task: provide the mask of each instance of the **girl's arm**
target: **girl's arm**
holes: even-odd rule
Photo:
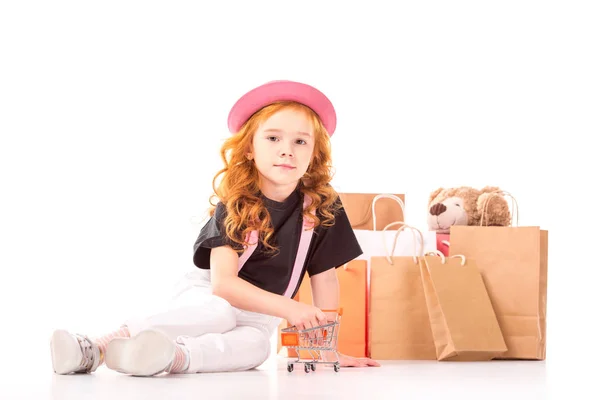
[[[289,298],[263,290],[238,277],[238,255],[230,246],[221,246],[211,250],[210,262],[211,282],[214,294],[226,300],[234,307],[245,310],[274,316],[286,319],[292,324],[302,329],[320,325],[326,321],[325,315],[317,308],[310,305],[297,302]]]
[[[333,268],[312,276],[310,280],[313,301],[313,305],[323,310],[337,310],[339,306],[339,284],[335,268]],[[336,359],[335,355],[328,351],[321,351],[321,356],[324,361],[335,361]],[[332,312],[325,312],[329,322],[335,321],[336,313]],[[330,343],[335,348],[337,348],[337,343]]]
[[[339,307],[339,284],[335,267],[321,273],[311,276],[311,286],[313,298],[313,304],[320,309],[333,309],[337,310]],[[330,351],[321,351],[321,358],[325,361],[330,362],[334,362],[338,361],[342,367],[357,367],[380,366],[379,363],[369,358],[357,358],[345,355],[340,353],[336,354]],[[333,347],[337,349],[337,343],[332,343]],[[330,315],[335,318],[335,313]],[[343,324],[343,317],[340,325]]]
[[[337,310],[339,306],[339,285],[335,268],[332,268],[328,270],[312,276],[310,281],[314,305],[322,310]]]

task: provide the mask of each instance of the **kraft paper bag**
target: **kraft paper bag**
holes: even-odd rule
[[[340,324],[337,341],[337,349],[341,354],[357,357],[367,357],[367,261],[354,260],[341,267],[336,269],[339,284],[340,298],[339,305],[343,310],[343,314],[340,318]],[[310,279],[306,273],[296,297],[298,301],[308,304],[313,304],[312,290],[310,284]],[[297,357],[297,352],[292,349],[288,349],[284,354],[289,357]],[[307,351],[300,351],[300,358],[312,358],[311,354]],[[281,337],[281,329],[287,328],[289,324],[285,321],[279,326],[278,337]],[[280,352],[280,346],[277,351]]]
[[[548,246],[548,231],[536,226],[525,227],[515,226],[502,227],[494,226],[452,226],[450,232],[450,255],[462,254],[469,259],[475,260],[481,273],[509,351],[496,358],[507,359],[521,359],[542,360],[546,359],[546,322],[547,300]],[[503,191],[498,195],[509,194]]]
[[[423,232],[419,232],[419,235],[414,235],[412,231],[403,229],[391,230],[390,227],[398,225],[404,225],[404,222],[399,221],[386,225],[382,231],[368,230],[354,230],[355,235],[363,253],[355,259],[367,261],[367,292],[368,296],[372,287],[371,279],[372,277],[371,270],[373,261],[377,256],[381,264],[381,257],[385,257],[389,252],[388,248],[397,257],[403,256],[410,257],[416,255],[420,256],[427,252],[436,250],[436,233],[432,231]],[[417,241],[421,249],[421,253],[415,254]]]
[[[410,229],[418,233],[404,236],[398,235],[399,240],[409,241],[406,247],[412,248],[412,254],[405,256],[395,256],[385,245],[386,255],[371,257],[369,303],[369,331],[368,340],[370,357],[379,360],[436,360],[437,358],[421,275],[418,257],[423,256],[423,240],[421,232],[404,224],[398,231],[405,233]],[[435,251],[435,239],[433,243]]]
[[[370,205],[371,209],[372,221],[371,229],[352,229],[363,252],[356,260],[366,260],[370,269],[371,257],[378,256],[384,256],[386,253],[386,248],[392,248],[393,255],[402,256],[410,256],[414,255],[414,241],[410,238],[414,237],[413,233],[401,229],[393,230],[388,230],[393,226],[404,225],[404,221],[398,220],[383,225],[379,230],[375,228],[382,225],[379,223],[382,216],[377,205],[379,201],[388,200],[404,215],[405,207],[403,200],[398,196],[389,194],[379,194],[374,197]],[[423,248],[424,252],[436,250],[436,232],[432,231],[428,231],[419,235],[418,238],[422,240]],[[370,281],[368,285],[370,288]]]
[[[405,217],[404,212],[405,194],[387,194],[365,193],[339,193],[345,211],[348,216],[351,225],[353,229],[381,230],[387,225],[393,222],[400,221],[404,221]],[[398,199],[402,203],[402,207],[398,207]],[[373,218],[376,212],[377,218]]]
[[[453,361],[488,361],[508,350],[482,278],[475,261],[459,255],[448,258],[439,252],[429,253],[420,259],[421,274],[436,353],[438,360]]]

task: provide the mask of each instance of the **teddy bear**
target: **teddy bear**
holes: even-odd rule
[[[487,186],[480,190],[466,186],[452,188],[440,188],[432,192],[429,198],[427,223],[429,230],[439,233],[449,233],[452,225],[480,225],[483,217],[483,226],[508,226],[511,222],[511,215],[507,201],[498,187]],[[488,202],[484,215],[483,215],[485,203]]]

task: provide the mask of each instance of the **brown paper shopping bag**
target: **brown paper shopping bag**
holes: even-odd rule
[[[429,253],[420,259],[421,274],[431,327],[438,360],[455,361],[486,361],[506,352],[507,348],[487,292],[480,273],[474,260],[461,255],[447,258],[440,251]]]
[[[509,359],[521,359],[544,360],[546,356],[546,310],[548,255],[548,231],[535,226],[529,227],[511,226],[507,227],[487,226],[452,226],[450,233],[450,255],[461,254],[470,259],[475,260],[481,273],[509,351],[496,358]],[[498,195],[508,194],[503,192]]]
[[[340,298],[339,305],[343,310],[343,314],[340,318],[340,327],[337,340],[337,349],[341,354],[357,357],[366,357],[367,353],[367,271],[367,263],[363,260],[354,260],[341,267],[336,269],[339,284]],[[310,284],[310,278],[306,275],[296,296],[297,301],[309,304],[313,304],[312,290]],[[289,357],[297,357],[296,351],[290,348],[286,350],[284,354]],[[278,334],[279,338],[281,330],[290,327],[286,320],[280,324]],[[311,358],[309,351],[300,351],[300,358]],[[278,343],[278,354],[282,345]]]
[[[423,239],[417,246],[418,240],[415,235],[405,235],[405,240],[413,239],[413,256],[395,256],[386,248],[387,255],[371,257],[369,309],[369,331],[368,340],[370,357],[379,360],[436,360],[436,353],[421,276],[418,257],[423,255]],[[405,225],[399,229],[398,234],[406,229],[415,229]]]
[[[403,205],[405,204],[405,194],[387,194],[365,193],[339,193],[339,195],[351,225],[355,229],[364,229],[383,230],[383,227],[393,222],[400,221],[404,221]],[[400,209],[395,198],[400,199],[402,203]],[[374,222],[375,209],[377,218]]]

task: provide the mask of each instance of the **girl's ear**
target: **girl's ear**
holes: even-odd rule
[[[245,151],[247,160],[252,160],[254,156],[253,155],[253,151],[252,147],[248,146]]]

